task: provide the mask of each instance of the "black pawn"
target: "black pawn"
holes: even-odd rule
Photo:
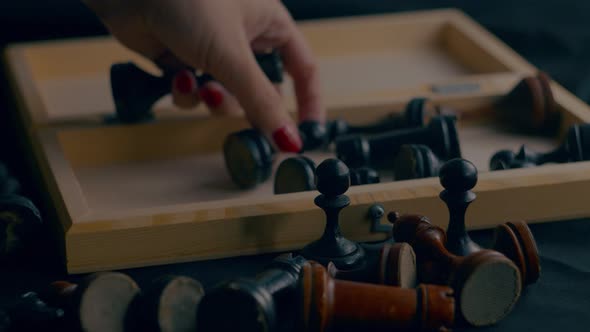
[[[327,143],[328,137],[326,126],[317,121],[310,121],[302,121],[298,126],[301,137],[303,144],[303,150],[305,151],[314,150],[321,147]]]
[[[274,160],[275,152],[269,142],[259,131],[252,129],[246,129],[239,132],[233,133],[227,136],[223,146],[223,151],[225,164],[233,183],[242,189],[250,189],[267,180],[272,175],[272,165]]]
[[[326,266],[329,262],[333,262],[338,269],[352,269],[362,264],[364,257],[364,251],[358,244],[343,237],[339,225],[339,212],[350,204],[349,197],[343,194],[348,190],[350,183],[350,173],[348,168],[342,161],[335,159],[327,159],[318,166],[316,170],[316,186],[321,195],[317,196],[314,201],[316,205],[324,210],[326,217],[326,226],[323,234],[321,238],[313,242],[302,249],[301,255],[310,260],[314,260]]]
[[[371,184],[380,183],[380,178],[379,173],[375,170],[371,168],[367,167],[363,167],[359,168],[350,170],[351,184],[353,186]]]
[[[471,190],[477,184],[477,169],[472,163],[466,160],[457,158],[446,162],[441,168],[439,172],[439,177],[441,185],[445,188],[440,194],[440,198],[445,202],[448,208],[450,217],[447,230],[447,242],[446,247],[453,254],[461,256],[465,256],[478,251],[482,249],[476,243],[472,241],[466,231],[465,222],[465,214],[469,204],[475,200],[476,196]]]
[[[394,174],[395,180],[404,180],[426,178],[437,176],[442,163],[438,157],[433,153],[431,149],[424,145],[414,144],[409,144],[401,147],[394,161]]]

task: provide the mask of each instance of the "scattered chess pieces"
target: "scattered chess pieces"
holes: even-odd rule
[[[508,314],[520,297],[522,285],[519,269],[512,261],[498,251],[483,249],[467,256],[458,256],[451,253],[445,248],[446,234],[442,229],[431,224],[426,217],[415,215],[405,215],[401,216],[396,213],[389,213],[388,218],[393,224],[393,235],[396,241],[407,242],[412,246],[416,254],[418,275],[418,282],[448,285],[454,289],[457,300],[457,308],[463,320],[472,326],[483,326],[495,324]]]
[[[111,90],[116,110],[116,120],[123,123],[139,123],[154,120],[154,115],[152,109],[153,105],[160,99],[171,92],[172,82],[175,72],[164,68],[161,76],[155,76],[146,72],[133,63],[129,62],[127,63],[117,63],[112,65],[110,72]],[[277,51],[266,53],[256,55],[256,60],[271,82],[276,83],[282,82],[283,78],[283,67],[280,55]],[[195,76],[195,77],[200,86],[206,81],[214,79],[209,75],[205,74]]]
[[[197,323],[197,312],[199,304],[204,294],[203,286],[197,281],[191,278],[182,276],[166,276],[156,280],[148,287],[134,298],[130,305],[126,320],[126,331],[135,331],[180,332],[196,331]]]
[[[569,128],[564,142],[554,150],[546,153],[541,153],[535,152],[523,145],[517,153],[507,150],[502,150],[493,155],[490,161],[490,170],[499,170],[532,167],[549,163],[561,163],[585,161],[590,160],[590,124],[575,124]]]
[[[299,192],[315,190],[315,175],[316,165],[312,160],[302,155],[288,158],[280,163],[275,173],[274,190],[274,194],[282,194]],[[350,178],[352,186],[379,183],[380,180],[379,175],[375,170],[367,167],[350,170]]]
[[[446,235],[447,235],[446,248],[455,255],[466,256],[482,250],[480,246],[473,242],[466,231],[465,222],[465,214],[468,206],[476,199],[476,195],[470,190],[477,184],[477,170],[473,164],[463,159],[454,159],[444,164],[440,171],[440,181],[445,189],[441,192],[440,197],[447,205],[450,217]],[[527,224],[521,221],[509,222],[497,226],[495,230],[495,239],[492,248],[503,254],[514,262],[519,269],[523,284],[527,285],[536,282],[540,275],[540,260],[535,240]]]
[[[453,296],[453,290],[445,286],[429,285],[421,285],[414,289],[409,289],[339,280],[333,279],[322,265],[315,262],[307,262],[302,268],[300,280],[300,299],[297,303],[301,306],[301,325],[296,331],[311,331],[395,331],[399,330],[424,331],[447,331],[453,326],[455,317],[455,302]]]
[[[65,309],[66,318],[73,329],[89,332],[101,332],[105,331],[120,332],[125,332],[126,316],[130,304],[140,291],[139,287],[131,278],[124,274],[115,272],[105,272],[91,275],[86,278],[79,284],[73,284],[66,282],[56,282],[52,284],[52,292],[46,296],[48,304]]]
[[[441,160],[434,154],[430,148],[424,145],[416,144],[409,144],[407,145],[402,145],[393,163],[393,167],[395,180],[404,180],[426,178],[438,176],[439,170],[442,164]]]
[[[365,249],[367,253],[366,263],[362,267],[352,270],[340,270],[332,263],[328,264],[327,269],[331,276],[336,279],[400,287],[403,288],[413,288],[417,285],[416,264],[416,256],[411,246],[406,243],[385,243],[379,251],[378,255],[373,260],[369,250]]]
[[[461,112],[458,116],[461,121],[467,120],[489,114],[497,118],[499,122],[509,125],[520,132],[550,136],[555,134],[560,124],[560,113],[555,102],[551,88],[550,78],[546,73],[540,72],[537,75],[525,77],[505,96],[497,101],[493,107],[474,112]]]
[[[27,198],[19,195],[18,195],[11,194],[0,196],[0,256],[4,259],[11,259],[19,256],[34,248],[36,243],[39,238],[42,222],[41,214],[35,205]]]
[[[434,116],[426,127],[417,128],[388,132],[367,138],[359,135],[353,136],[346,136],[336,140],[336,153],[339,159],[343,160],[350,168],[357,168],[367,166],[379,169],[384,168],[391,169],[393,164],[394,159],[398,153],[401,146],[405,144],[423,144],[431,148],[434,153],[440,158],[446,160],[461,157],[459,139],[455,123],[456,119],[453,115]]]
[[[326,217],[326,224],[323,235],[317,240],[307,245],[301,251],[301,255],[310,260],[314,260],[326,266],[329,262],[333,262],[337,268],[345,270],[354,269],[360,266],[365,258],[364,250],[359,244],[343,237],[340,230],[339,221],[339,212],[350,204],[349,198],[344,194],[348,189],[350,185],[350,173],[348,168],[342,161],[335,159],[327,159],[320,164],[316,170],[316,187],[321,194],[314,199],[316,205],[324,210]]]
[[[300,272],[306,260],[302,257],[288,254],[280,256],[274,260],[268,268],[254,279],[240,279],[232,281],[217,287],[204,296],[198,310],[198,331],[209,331],[230,332],[237,331],[250,332],[267,331],[271,332],[278,331],[283,331],[283,327],[292,326],[298,319],[293,308]],[[227,310],[228,306],[231,306],[231,310]]]

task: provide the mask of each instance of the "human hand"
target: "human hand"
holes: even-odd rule
[[[286,70],[293,79],[298,108],[299,121],[308,120],[323,122],[325,117],[320,96],[320,84],[318,72],[312,53],[291,17],[279,0],[182,0],[168,1],[146,0],[83,0],[94,10],[114,36],[126,46],[154,61],[159,65],[180,70],[173,81],[173,100],[178,106],[187,107],[194,106],[198,99],[205,101],[213,113],[226,114],[244,113],[251,124],[273,140],[277,148],[284,151],[297,152],[301,150],[302,144],[297,128],[287,113],[282,101],[280,89],[269,81],[257,64],[253,53],[277,49],[281,53]],[[209,73],[218,81],[211,81],[198,85],[193,75],[187,70],[187,66]]]

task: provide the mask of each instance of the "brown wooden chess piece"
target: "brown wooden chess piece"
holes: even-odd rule
[[[120,332],[125,332],[126,317],[130,303],[140,291],[136,283],[127,275],[115,272],[104,272],[90,275],[77,285],[67,282],[53,282],[51,291],[46,293],[44,298],[49,305],[64,309],[70,325],[73,329],[89,332],[101,332],[105,331]]]
[[[311,331],[317,332],[330,331],[371,331],[375,332],[404,330],[419,331],[446,331],[453,326],[455,317],[455,306],[452,289],[444,286],[430,285],[421,285],[414,289],[408,289],[338,280],[333,279],[321,264],[314,262],[307,262],[302,269],[299,283],[300,295],[299,304],[301,312],[301,327],[297,330],[302,332]]]
[[[165,276],[154,281],[142,292],[135,296],[129,307],[126,317],[126,331],[163,332],[180,332],[195,331],[197,327],[197,312],[199,304],[204,294],[203,287],[198,281],[188,277],[180,276]]]
[[[396,213],[389,213],[388,218],[393,224],[393,235],[396,241],[407,242],[412,246],[416,254],[417,262],[418,278],[420,282],[449,285],[455,290],[458,311],[463,319],[468,323],[475,326],[482,326],[494,324],[503,318],[510,312],[520,296],[521,290],[521,279],[518,267],[504,255],[496,251],[484,249],[467,256],[458,256],[451,253],[445,248],[446,234],[442,229],[431,224],[426,217],[415,215],[400,215]]]
[[[440,197],[447,205],[450,217],[446,234],[447,236],[446,248],[453,254],[464,256],[480,251],[481,247],[471,240],[466,230],[465,216],[467,208],[476,198],[476,194],[470,190],[477,184],[477,170],[471,162],[463,159],[454,159],[444,164],[439,171],[440,182],[445,189],[441,192]],[[533,235],[526,223],[522,222],[508,222],[498,226],[495,231],[495,240],[492,248],[502,253],[513,261],[519,268],[524,285],[534,283],[540,276],[540,261],[537,247]]]

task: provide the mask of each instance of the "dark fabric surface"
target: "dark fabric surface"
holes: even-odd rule
[[[590,21],[588,17],[590,2],[569,0],[559,2],[547,0],[538,1],[522,0],[517,2],[508,0],[484,1],[461,0],[455,1],[434,0],[412,1],[360,0],[285,0],[295,19],[367,14],[451,6],[461,8],[538,67],[548,72],[559,82],[585,100],[590,101],[590,42]],[[590,233],[590,219],[564,222],[531,225],[539,246],[543,271],[540,281],[526,289],[512,313],[497,326],[477,329],[463,328],[458,331],[585,331],[590,324],[590,246],[588,238]],[[56,0],[47,2],[28,0],[16,1],[0,1],[0,45],[15,41],[45,39],[104,34],[105,30],[98,21],[78,0]],[[256,256],[125,270],[142,285],[159,276],[170,273],[192,276],[208,287],[224,279],[242,276],[253,276],[276,255]],[[3,266],[0,276],[0,304],[7,303],[23,292],[40,287],[51,281],[62,278],[77,280],[78,276],[67,277],[51,260],[41,259],[35,262],[23,262],[19,265]],[[0,109],[0,146],[2,157],[18,174],[31,196],[38,197],[33,181],[29,181],[30,170],[24,167],[23,157],[25,153],[16,141],[14,130],[7,116],[8,103],[4,103]],[[491,241],[491,231],[474,232],[474,239],[482,243]],[[3,102],[11,99],[5,89],[1,89]],[[51,250],[40,245],[39,252]]]

